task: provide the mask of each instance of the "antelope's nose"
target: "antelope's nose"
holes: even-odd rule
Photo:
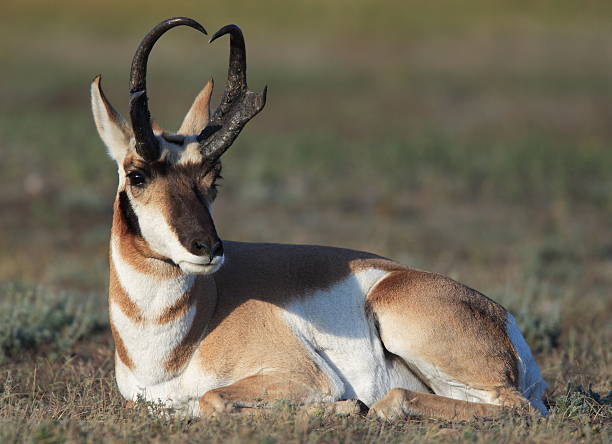
[[[192,241],[191,245],[191,249],[193,253],[199,256],[208,256],[210,262],[212,262],[215,257],[221,257],[223,254],[223,245],[221,240],[217,240],[209,242],[202,240],[197,239]]]

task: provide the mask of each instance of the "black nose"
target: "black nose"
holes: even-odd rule
[[[191,246],[191,251],[195,254],[201,256],[208,256],[210,261],[212,261],[214,257],[221,256],[223,255],[223,243],[219,240],[209,242],[201,240],[193,240]]]
[[[218,239],[213,245],[211,249],[211,256],[210,254],[211,259],[217,256],[219,257],[223,256],[223,246],[222,242]]]

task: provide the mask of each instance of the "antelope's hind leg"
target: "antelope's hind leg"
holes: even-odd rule
[[[313,386],[293,380],[287,375],[264,374],[266,375],[253,375],[228,386],[218,388],[205,393],[199,400],[200,416],[218,416],[224,414],[240,414],[258,416],[266,413],[271,408],[280,401],[294,402],[300,406],[305,399],[311,401],[301,407],[300,411],[308,415],[329,414],[347,415],[365,413],[365,406],[357,400],[351,400],[332,402],[312,401],[314,399],[324,399],[325,395],[317,393]]]
[[[368,415],[391,421],[415,416],[420,417],[443,419],[453,421],[469,420],[478,417],[494,417],[500,415],[506,408],[491,404],[462,401],[428,393],[421,393],[399,388],[395,388],[389,391],[385,397],[374,404],[370,409]]]
[[[396,416],[399,412],[441,417],[449,419],[467,419],[474,416],[496,416],[501,408],[526,409],[530,404],[545,415],[546,409],[541,400],[541,392],[546,385],[524,340],[505,309],[480,293],[442,276],[414,270],[400,270],[392,273],[378,283],[367,296],[369,307],[378,323],[378,331],[385,349],[400,358],[436,395],[393,390],[374,406],[374,411],[382,412],[381,416]],[[534,393],[525,388],[529,385],[537,386]],[[511,339],[509,332],[520,339]]]

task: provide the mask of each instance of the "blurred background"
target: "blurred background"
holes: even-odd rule
[[[6,288],[43,286],[104,307],[107,284],[107,249],[116,179],[116,168],[98,137],[89,110],[89,82],[101,72],[106,94],[117,109],[127,115],[129,66],[134,49],[147,30],[164,18],[181,15],[194,17],[212,33],[227,23],[239,23],[246,36],[250,87],[259,90],[268,84],[268,103],[223,159],[224,179],[214,214],[220,237],[232,240],[327,244],[371,251],[411,265],[446,274],[486,293],[516,312],[549,381],[573,379],[610,387],[609,355],[612,265],[612,1],[507,1],[437,2],[341,0],[195,2],[180,0],[169,2],[3,0],[0,16],[0,280]],[[176,28],[164,36],[153,51],[148,71],[151,114],[168,130],[176,130],[197,92],[211,75],[217,81],[216,104],[227,73],[228,39],[211,44],[190,28]],[[7,290],[0,295],[18,304],[21,293]]]

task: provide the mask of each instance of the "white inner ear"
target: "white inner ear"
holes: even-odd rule
[[[91,85],[91,101],[92,111],[97,130],[101,138],[107,147],[109,154],[120,166],[131,146],[132,134],[132,130],[127,122],[112,106],[106,98],[101,87],[101,76],[97,76],[93,81]]]

